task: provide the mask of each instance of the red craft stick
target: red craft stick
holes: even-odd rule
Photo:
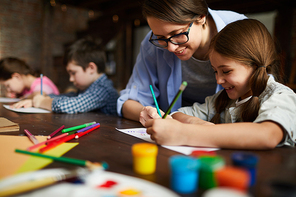
[[[70,140],[74,138],[76,136],[74,134],[61,138],[58,140],[51,142],[49,142],[47,146],[40,149],[39,152],[42,153],[51,149],[61,144]]]
[[[40,143],[27,148],[28,151],[30,151],[43,145],[45,145],[56,140],[60,140],[59,139],[68,135],[68,133],[65,133],[60,135],[45,141],[41,142]]]

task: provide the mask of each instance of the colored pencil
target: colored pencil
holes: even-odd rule
[[[64,129],[65,126],[64,125],[62,126],[48,136],[48,139],[52,138],[53,136],[63,129]]]
[[[100,127],[100,125],[98,122],[97,125],[94,127],[89,129],[89,130],[82,132],[78,133],[75,135],[75,139],[77,139],[83,136],[84,135],[85,135],[94,130]]]
[[[97,124],[94,124],[79,130],[76,132],[79,133],[84,132],[92,128],[98,126],[96,125],[100,125],[100,123],[95,123]]]
[[[155,96],[154,91],[152,87],[152,85],[150,85],[150,89],[154,100],[157,111],[160,117],[161,117],[161,113],[159,108],[158,103]]]
[[[87,123],[80,125],[76,126],[65,129],[62,130],[62,134],[63,133],[75,130],[87,127],[96,123],[97,122],[89,122],[91,123]]]
[[[185,81],[184,80],[179,89],[179,90],[175,96],[172,102],[166,112],[162,118],[165,119],[166,117],[170,112],[172,108],[180,96],[182,92],[183,92],[187,85],[187,82]]]
[[[40,94],[43,95],[43,74],[40,74],[41,87],[40,88]]]
[[[34,144],[38,144],[39,142],[34,135],[33,135],[26,129],[24,129],[24,131],[29,138]]]

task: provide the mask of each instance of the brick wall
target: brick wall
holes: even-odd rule
[[[61,9],[61,5],[51,6],[50,0],[0,0],[0,58],[10,56],[14,56],[23,59],[32,67],[36,70],[38,70],[55,81],[57,80],[53,71],[53,58],[57,56],[62,56],[64,51],[64,45],[75,40],[76,40],[76,32],[87,29],[87,23],[89,19],[88,14],[88,10],[71,7],[67,7],[64,11]]]

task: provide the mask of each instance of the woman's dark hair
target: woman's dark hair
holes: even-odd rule
[[[221,56],[235,60],[247,66],[254,67],[254,72],[249,81],[253,97],[241,106],[241,112],[240,116],[242,121],[247,122],[251,122],[255,120],[258,115],[258,111],[260,107],[259,95],[265,90],[268,79],[268,74],[272,74],[277,81],[280,76],[278,75],[279,65],[279,57],[276,52],[275,43],[267,29],[262,23],[254,19],[244,19],[229,24],[224,28],[212,39],[209,52],[210,56],[213,50],[220,54]],[[220,115],[225,109],[229,103],[230,99],[224,89],[215,101],[216,114],[211,121],[215,123],[220,123]]]
[[[69,47],[66,52],[64,56],[64,63],[66,66],[69,62],[74,61],[77,65],[81,66],[84,70],[87,68],[89,63],[92,62],[96,64],[98,72],[99,73],[105,72],[106,59],[106,55],[105,52],[100,45],[96,43],[93,39],[89,38],[83,38],[79,40],[78,40]]]
[[[181,24],[186,24],[189,22],[193,22],[203,17],[208,15],[208,8],[207,3],[203,0],[144,0],[142,7],[142,11],[143,15],[145,18],[149,17],[153,17],[161,20],[164,21]]]
[[[0,60],[0,80],[4,80],[5,81],[11,78],[12,76],[12,74],[16,73],[24,75],[30,75],[28,74],[35,75],[34,71],[32,70],[28,64],[27,64],[22,60],[15,57],[7,57]]]

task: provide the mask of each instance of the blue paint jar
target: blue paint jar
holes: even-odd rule
[[[245,169],[249,172],[250,176],[250,184],[248,185],[252,186],[255,184],[256,180],[256,169],[258,161],[258,157],[255,155],[250,153],[246,153],[238,152],[232,154],[232,162],[234,166],[240,167]]]
[[[198,183],[199,171],[200,163],[198,159],[187,156],[181,155],[176,155],[171,157],[170,157],[169,161],[171,172],[171,188],[175,191],[179,193],[186,194],[188,194],[196,192],[198,187]]]

